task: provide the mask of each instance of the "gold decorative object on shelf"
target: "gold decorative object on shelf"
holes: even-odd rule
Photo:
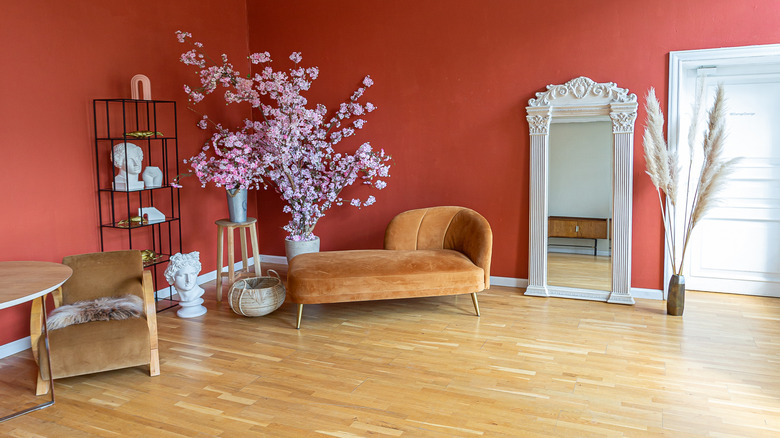
[[[161,256],[157,254],[152,250],[146,249],[148,250],[142,250],[141,252],[143,263],[146,264],[152,263],[158,259],[162,257]]]
[[[138,216],[134,216],[129,219],[120,220],[115,226],[122,228],[130,228],[145,225],[149,222],[145,217]]]
[[[126,137],[143,138],[147,138],[155,136],[162,136],[164,135],[160,132],[154,131],[131,131],[133,132],[128,132],[124,134]]]

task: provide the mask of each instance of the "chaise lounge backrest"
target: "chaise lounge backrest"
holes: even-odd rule
[[[487,220],[478,213],[466,207],[446,206],[411,210],[401,213],[392,219],[386,230],[384,242],[384,248],[388,250],[416,250],[449,249],[461,252],[465,255],[476,265],[483,269],[485,277],[485,287],[489,288],[490,268],[492,249],[492,231]]]

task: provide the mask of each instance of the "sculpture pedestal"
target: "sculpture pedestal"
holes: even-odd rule
[[[207,313],[207,309],[201,304],[205,301],[201,298],[197,298],[190,301],[180,301],[179,304],[181,307],[177,312],[177,316],[184,318],[191,318],[200,316]]]
[[[116,191],[129,191],[144,190],[145,186],[143,181],[130,181],[129,186],[126,180],[122,179],[115,179],[112,185],[112,189]]]

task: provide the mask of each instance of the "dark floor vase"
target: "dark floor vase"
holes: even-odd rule
[[[667,304],[667,315],[680,316],[683,314],[685,301],[685,277],[681,275],[672,275],[669,282]]]

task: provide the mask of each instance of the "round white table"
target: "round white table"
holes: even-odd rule
[[[58,263],[31,261],[9,261],[0,263],[0,309],[12,307],[42,297],[43,327],[48,362],[51,371],[49,348],[48,331],[46,327],[46,310],[45,295],[60,287],[72,274],[72,268]],[[50,406],[54,404],[54,396],[53,373],[49,372],[49,379],[51,395],[51,400],[44,403],[0,418],[1,422]]]

